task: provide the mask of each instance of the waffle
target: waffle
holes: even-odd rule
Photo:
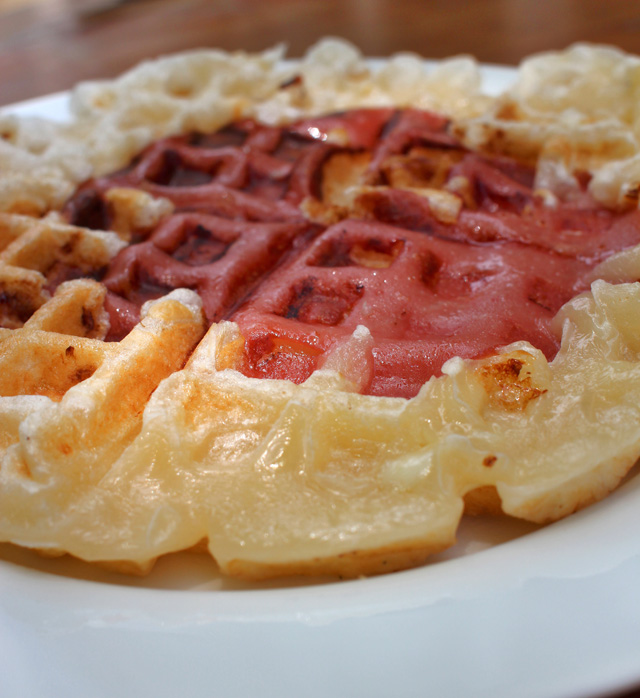
[[[65,552],[126,571],[147,571],[161,554],[205,545],[224,573],[251,579],[293,574],[330,574],[351,577],[412,567],[452,544],[463,512],[507,514],[538,523],[552,522],[604,497],[623,479],[640,455],[638,348],[640,215],[633,203],[630,186],[610,177],[634,166],[598,153],[557,134],[540,139],[532,114],[506,120],[510,96],[458,107],[452,87],[446,100],[431,77],[431,99],[449,113],[378,103],[390,63],[374,78],[363,74],[356,55],[348,69],[352,90],[335,91],[343,113],[313,116],[337,78],[325,45],[287,81],[270,63],[252,107],[237,106],[256,88],[242,84],[223,124],[212,130],[193,130],[196,98],[190,88],[181,116],[148,125],[156,139],[140,136],[134,158],[104,173],[98,141],[125,86],[134,101],[154,98],[158,75],[176,88],[176,67],[161,61],[147,90],[130,91],[148,79],[149,65],[113,84],[83,91],[85,114],[64,138],[76,138],[95,174],[40,219],[10,212],[0,214],[0,364],[0,539],[55,554]],[[498,146],[486,134],[504,124],[510,135]],[[537,137],[515,139],[518,127]],[[280,105],[280,123],[266,117]],[[386,101],[401,102],[397,89]]]

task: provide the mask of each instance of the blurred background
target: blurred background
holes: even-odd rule
[[[67,89],[80,80],[115,76],[145,58],[196,47],[260,50],[282,42],[288,44],[290,56],[299,56],[321,36],[339,35],[357,44],[366,55],[381,56],[406,49],[434,59],[468,52],[485,62],[515,65],[524,57],[538,51],[563,48],[578,40],[612,44],[631,52],[640,53],[640,4],[632,0],[99,0],[0,0],[0,105]]]

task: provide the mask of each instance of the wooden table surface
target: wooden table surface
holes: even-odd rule
[[[578,40],[613,44],[640,55],[640,3],[627,0],[401,0],[0,0],[0,105],[69,88],[81,79],[116,76],[142,59],[194,47],[261,50],[281,42],[287,42],[291,56],[298,56],[321,36],[338,35],[353,41],[368,55],[385,55],[405,49],[434,58],[469,52],[483,61],[514,65],[533,52],[562,48]]]
[[[261,50],[281,42],[288,44],[290,56],[299,56],[318,39],[327,35],[341,36],[356,43],[368,55],[382,56],[406,49],[434,59],[469,52],[482,61],[514,65],[530,53],[563,48],[576,41],[608,43],[640,55],[640,3],[629,0],[453,0],[213,0],[0,0],[0,106],[70,88],[79,80],[115,76],[145,58],[196,47]],[[640,698],[640,691],[625,694],[625,698]]]

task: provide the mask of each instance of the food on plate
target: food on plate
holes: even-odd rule
[[[277,50],[258,55],[194,52],[143,64],[115,81],[82,84],[73,92],[70,124],[1,116],[0,163],[0,539],[53,554],[65,553],[128,571],[147,571],[160,555],[183,549],[208,549],[224,573],[250,579],[292,574],[332,574],[349,577],[407,568],[452,545],[463,512],[513,515],[539,524],[554,521],[606,496],[628,473],[640,455],[640,365],[637,327],[640,322],[640,154],[633,85],[640,61],[613,49],[583,45],[526,60],[508,90],[497,96],[482,92],[479,67],[467,57],[430,66],[409,54],[370,64],[345,42],[325,39],[300,61],[285,61]]]

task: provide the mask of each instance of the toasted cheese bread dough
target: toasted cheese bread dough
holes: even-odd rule
[[[237,323],[207,319],[198,294],[183,287],[144,304],[133,330],[117,341],[107,341],[111,326],[101,275],[123,249],[172,214],[175,205],[164,197],[124,188],[109,191],[113,230],[94,230],[65,221],[63,205],[82,181],[119,169],[156,139],[192,131],[207,132],[246,116],[274,124],[348,108],[410,105],[437,111],[452,120],[452,133],[480,152],[512,156],[535,165],[537,189],[548,205],[587,196],[614,211],[635,210],[640,172],[634,104],[638,59],[601,47],[581,46],[526,61],[510,91],[494,99],[480,92],[478,66],[469,58],[454,59],[429,70],[416,56],[397,56],[372,69],[352,46],[332,40],[319,43],[301,63],[283,63],[279,51],[256,55],[198,52],[147,63],[115,81],[82,85],[73,94],[74,123],[59,125],[1,117],[0,156],[0,308],[0,540],[53,553],[69,553],[85,560],[113,564],[123,571],[148,571],[159,556],[205,543],[224,573],[250,579],[292,574],[333,574],[350,577],[412,567],[453,543],[466,502],[538,523],[552,522],[608,495],[640,457],[640,260],[636,247],[609,255],[590,272],[591,287],[565,304],[550,325],[560,348],[553,358],[521,340],[474,359],[452,358],[410,398],[363,394],[374,337],[366,325],[357,326],[323,364],[301,383],[242,374],[244,339]],[[457,192],[443,197],[429,192],[427,201],[444,221],[458,217]],[[65,269],[81,270],[80,278],[53,283]],[[299,208],[312,224],[320,213]]]

